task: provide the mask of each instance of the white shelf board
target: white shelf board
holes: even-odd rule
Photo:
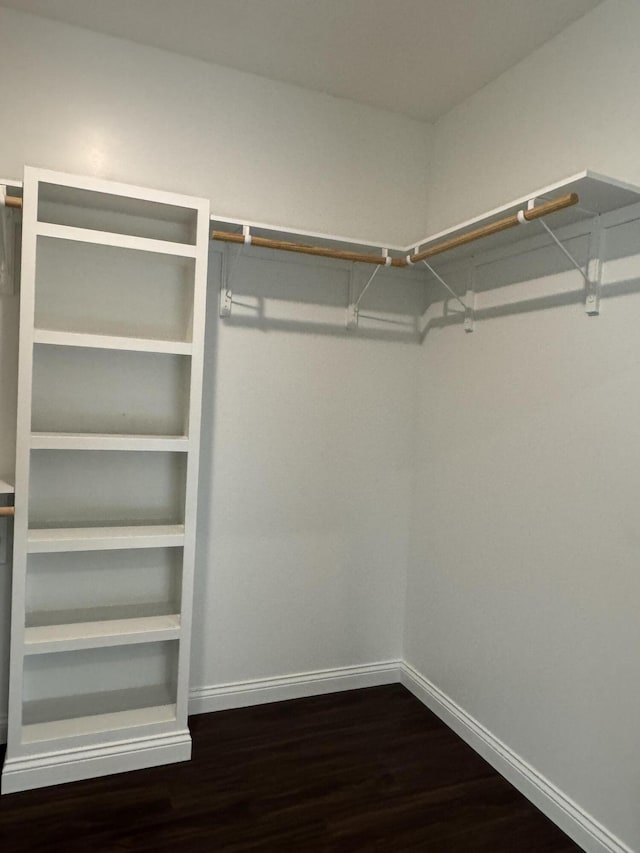
[[[70,226],[39,222],[36,228],[36,234],[39,236],[122,248],[190,258],[196,258],[196,246],[192,245],[139,237],[113,232],[107,232]]]
[[[115,550],[145,548],[177,547],[184,545],[184,525],[141,525],[127,527],[61,528],[29,529],[28,533],[27,546],[27,553],[43,553],[100,550]]]
[[[31,627],[25,628],[25,654],[38,654],[54,652],[152,642],[178,639],[180,635],[180,614],[154,616],[72,623]]]
[[[128,435],[81,433],[56,433],[34,432],[31,436],[31,450],[99,450],[163,452],[187,452],[189,448],[189,438],[184,436]]]
[[[0,475],[0,495],[5,495],[14,494],[15,491],[13,478],[8,475]]]
[[[640,187],[585,170],[566,179],[531,192],[506,204],[447,229],[431,235],[407,248],[412,254],[418,246],[420,251],[427,249],[432,245],[467,233],[525,209],[528,201],[533,199],[538,203],[551,200],[570,193],[576,193],[579,198],[578,204],[547,216],[544,221],[553,229],[591,219],[595,216],[640,202]],[[533,221],[434,256],[433,264],[449,262],[513,243],[544,232],[540,224]]]
[[[176,722],[176,704],[165,704],[137,709],[98,714],[24,725],[22,729],[22,740],[25,744],[90,734],[97,734],[111,731],[115,729],[124,729],[140,726]]]
[[[168,354],[191,355],[193,347],[190,342],[91,334],[40,329],[34,329],[34,343],[45,345],[105,349],[112,350],[137,351]]]

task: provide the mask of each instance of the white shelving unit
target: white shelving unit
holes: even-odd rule
[[[187,714],[209,214],[206,200],[26,167],[24,189],[19,375],[8,741],[1,783],[4,793],[189,759],[191,750]],[[12,484],[0,480],[2,495],[13,492]]]

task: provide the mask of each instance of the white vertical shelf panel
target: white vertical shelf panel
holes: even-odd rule
[[[2,778],[3,793],[190,758],[187,715],[203,362],[209,215],[208,200],[26,167],[24,187],[19,373],[15,498],[16,511],[14,541],[8,743]],[[36,289],[47,268],[37,268],[38,237],[108,246],[134,254],[138,251],[192,258],[193,279],[188,279],[192,325],[190,340],[166,340],[135,336],[136,329],[129,324],[124,333],[90,334],[71,328],[34,328]],[[184,411],[184,435],[135,435],[110,433],[31,432],[34,345],[182,355],[190,357],[189,392]],[[185,458],[183,517],[173,523],[113,527],[107,518],[95,518],[97,526],[55,527],[44,516],[36,530],[29,527],[31,453],[75,453],[85,451],[120,451],[157,451]],[[68,623],[26,626],[27,555],[78,552],[127,550],[128,554],[147,548],[181,548],[182,558],[180,612],[75,622],[71,611]],[[148,648],[164,662],[159,672],[161,699],[136,705],[136,691],[96,694],[91,679],[100,678],[99,666],[122,646],[127,646],[127,678],[136,683],[135,669],[128,673],[130,659],[143,668]],[[189,243],[154,238],[168,234],[168,222],[189,230]],[[37,661],[51,658],[63,677],[52,679]],[[83,227],[82,205],[90,212],[91,229]],[[12,484],[1,482],[2,494],[13,492]],[[146,218],[145,237],[139,230],[140,217]],[[76,674],[89,679],[77,689]],[[41,193],[45,220],[38,220]],[[153,733],[153,748],[141,740]],[[87,670],[86,662],[107,653]],[[124,731],[127,739],[118,757]]]

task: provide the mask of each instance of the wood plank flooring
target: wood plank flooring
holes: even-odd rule
[[[88,853],[110,851],[180,851],[188,853],[234,853],[241,851],[271,851],[281,853],[348,853],[352,851],[434,853],[577,853],[581,850],[399,684],[191,717],[190,722],[194,745],[192,762],[5,796],[0,799],[0,850],[4,853]]]

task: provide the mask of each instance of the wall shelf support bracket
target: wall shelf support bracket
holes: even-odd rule
[[[590,316],[597,316],[600,312],[601,279],[602,275],[604,244],[604,230],[601,225],[600,217],[596,217],[591,231],[589,243],[589,258],[586,272],[557,236],[541,218],[539,221],[543,228],[571,263],[581,274],[585,282],[585,312]]]
[[[579,263],[550,228],[541,218],[539,221],[541,225],[558,247],[572,264],[580,273],[588,285],[589,283],[588,275]]]
[[[599,216],[594,219],[594,224],[590,235],[588,273],[586,280],[585,311],[588,316],[597,316],[600,312],[601,287],[604,261],[605,241],[606,230],[602,226],[601,220]]]
[[[244,241],[238,248],[232,258],[230,255],[231,250],[229,246],[225,246],[225,250],[222,254],[222,264],[220,293],[219,314],[222,319],[227,318],[231,316],[233,300],[232,279],[232,274],[243,247],[251,244],[252,240],[250,227],[245,225],[243,228]]]
[[[363,289],[357,295],[357,286],[355,274],[355,264],[352,264],[350,273],[349,292],[349,304],[347,308],[347,313],[346,326],[348,330],[353,330],[357,328],[359,316],[359,306],[365,294],[373,282],[382,265],[377,265],[368,279]],[[383,249],[382,254],[385,259],[385,266],[390,266],[392,261],[387,249]]]
[[[464,311],[464,328],[465,332],[472,332],[474,329],[473,309],[468,305],[461,298],[433,268],[427,261],[423,260],[422,262],[430,272],[461,306]]]

